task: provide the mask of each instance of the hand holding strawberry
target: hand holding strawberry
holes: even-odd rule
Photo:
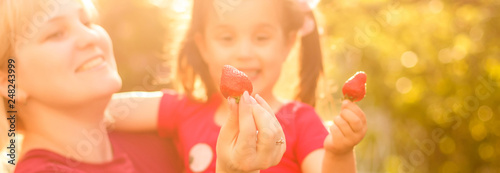
[[[240,98],[244,91],[248,91],[249,94],[251,94],[253,90],[253,87],[251,82],[246,74],[233,67],[229,65],[224,65],[222,72],[220,84],[220,90],[223,95],[225,98],[232,97],[236,99],[236,103],[239,103]]]
[[[327,152],[329,152],[334,155],[344,155],[348,153],[352,153],[354,146],[358,144],[364,137],[367,130],[366,118],[364,112],[354,103],[364,98],[366,91],[366,74],[363,72],[358,72],[346,82],[342,89],[345,99],[342,104],[340,115],[334,118],[334,124],[330,128],[330,135],[325,139],[324,146]]]

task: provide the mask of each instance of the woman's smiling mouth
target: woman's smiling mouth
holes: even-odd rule
[[[83,64],[79,67],[78,67],[76,71],[77,73],[80,72],[86,71],[103,66],[104,66],[106,62],[102,56],[98,56],[98,57],[93,58],[89,60]]]

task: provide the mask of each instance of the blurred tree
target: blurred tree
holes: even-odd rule
[[[100,23],[108,32],[113,41],[115,54],[119,72],[122,77],[123,83],[122,91],[152,91],[167,87],[170,87],[167,79],[170,74],[170,68],[165,62],[164,57],[166,53],[166,46],[172,36],[169,23],[172,19],[168,17],[169,12],[169,8],[161,8],[145,0],[101,0],[97,3],[100,14]]]

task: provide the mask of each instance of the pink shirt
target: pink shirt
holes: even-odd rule
[[[74,160],[50,151],[42,149],[35,149],[27,152],[16,165],[15,169],[15,173],[166,173],[170,172],[175,173],[181,172],[180,164],[175,148],[170,140],[160,138],[155,134],[150,134],[144,133],[138,134],[115,132],[111,132],[110,138],[113,148],[114,156],[113,160],[107,163],[95,164],[80,162]]]
[[[160,136],[168,137],[172,137],[183,160],[184,165],[187,172],[215,172],[215,148],[220,128],[215,122],[214,116],[217,108],[223,99],[218,96],[214,96],[209,99],[207,103],[199,103],[189,100],[185,95],[180,95],[173,91],[165,90],[160,105],[158,121],[158,129]],[[279,165],[260,171],[264,173],[269,172],[301,172],[301,165],[305,157],[313,151],[323,147],[323,143],[328,133],[321,120],[312,107],[300,102],[291,102],[281,107],[276,114],[278,120],[282,126],[286,139],[287,149]]]

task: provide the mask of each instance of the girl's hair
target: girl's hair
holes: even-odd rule
[[[214,81],[211,77],[207,65],[194,41],[195,34],[203,32],[205,25],[205,18],[212,6],[212,0],[194,0],[190,25],[181,47],[178,57],[177,66],[177,73],[178,79],[186,95],[193,100],[201,100],[195,96],[195,92],[197,85],[197,81],[201,80],[202,83],[205,88],[205,98],[208,98],[219,91],[215,86]],[[294,99],[315,106],[315,97],[318,80],[323,70],[322,63],[322,55],[318,31],[315,25],[315,29],[309,34],[302,36],[301,41],[300,58],[300,70],[299,74],[300,80],[298,91]],[[314,15],[312,11],[305,13],[299,5],[298,0],[278,0],[282,10],[283,26],[285,33],[293,31],[299,31],[303,25],[305,17],[310,18],[316,23]]]
[[[72,0],[0,0],[0,71],[0,75],[7,76],[8,59],[12,58],[16,59],[16,52],[18,48],[28,40],[33,38],[38,31],[41,24],[41,20],[45,20],[51,15],[62,9],[62,5]],[[7,99],[5,98],[0,98],[0,123],[0,146],[2,146],[6,140],[7,135],[3,135],[9,127],[9,125],[6,121]],[[93,18],[97,17],[96,10],[91,0],[74,0],[81,4],[83,9]],[[22,122],[16,114],[16,131],[23,130]],[[17,100],[15,104],[20,104]],[[20,106],[16,105],[16,109]]]

